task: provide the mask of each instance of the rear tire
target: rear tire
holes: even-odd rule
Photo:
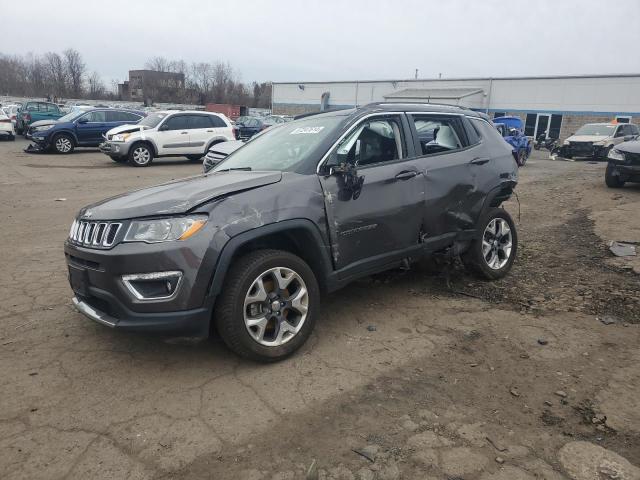
[[[62,154],[67,154],[72,153],[75,147],[73,138],[67,134],[57,134],[53,139],[51,144],[53,149],[55,153]]]
[[[320,294],[317,281],[311,268],[300,258],[286,251],[268,249],[254,251],[241,257],[232,264],[224,280],[224,288],[216,303],[214,314],[214,320],[219,334],[230,349],[242,357],[261,362],[274,362],[285,358],[293,353],[305,343],[313,330],[319,305]]]
[[[128,160],[131,165],[135,167],[146,167],[150,165],[153,160],[153,152],[151,148],[148,144],[144,143],[137,143],[132,145],[129,151]]]
[[[605,182],[608,188],[621,188],[625,185],[625,181],[621,180],[619,176],[614,174],[615,170],[611,165],[607,165],[605,176]]]
[[[476,237],[472,242],[469,248],[461,257],[466,268],[481,278],[492,280],[504,277],[510,270],[516,257],[518,241],[516,227],[509,213],[501,208],[491,207],[478,223]]]
[[[517,154],[517,163],[519,167],[521,167],[525,165],[527,159],[526,150],[522,149],[520,149]]]

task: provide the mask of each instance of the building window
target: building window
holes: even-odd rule
[[[630,123],[631,121],[631,116],[616,116],[615,119],[617,123]]]
[[[551,138],[558,139],[560,136],[561,127],[562,123],[562,115],[552,114],[550,123],[548,136]]]
[[[533,113],[529,113],[526,115],[525,126],[525,135],[530,137],[534,136],[537,118],[537,114]]]

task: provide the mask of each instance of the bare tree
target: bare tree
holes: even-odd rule
[[[74,97],[80,98],[82,94],[82,81],[86,68],[86,67],[79,52],[75,49],[69,48],[63,52],[65,59],[65,65],[70,85],[69,86],[69,90]]]
[[[94,71],[88,78],[89,92],[89,98],[93,99],[97,99],[101,98],[105,96],[105,86],[98,72]]]
[[[47,93],[50,95],[60,97],[65,96],[67,88],[67,73],[64,62],[63,57],[55,52],[49,52],[45,54],[45,67],[48,78],[48,84],[52,87],[52,91]]]
[[[146,62],[145,67],[147,69],[162,72],[169,72],[169,66],[170,62],[165,57],[157,56],[150,59]]]

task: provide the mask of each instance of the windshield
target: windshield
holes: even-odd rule
[[[612,136],[616,127],[615,125],[595,124],[588,124],[581,127],[574,135],[583,135],[606,136]]]
[[[294,171],[307,159],[309,154],[342,123],[345,117],[336,115],[327,117],[316,117],[288,123],[272,128],[257,136],[227,158],[216,167],[215,171],[231,169],[272,170],[281,171]]]
[[[151,113],[136,124],[151,128],[154,128],[168,115],[164,113]]]
[[[63,116],[58,119],[59,122],[71,122],[73,121],[88,111],[86,110],[75,110]]]

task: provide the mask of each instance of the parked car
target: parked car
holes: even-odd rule
[[[37,121],[44,120],[56,120],[64,115],[60,108],[55,103],[35,101],[29,101],[24,104],[18,112],[17,119],[16,130],[18,134],[26,133],[30,124]]]
[[[208,151],[204,158],[203,165],[203,173],[207,173],[228,156],[236,150],[245,144],[245,142],[237,140],[232,141],[227,141],[214,144]]]
[[[560,151],[561,156],[569,159],[576,157],[607,158],[609,153],[613,147],[631,139],[639,133],[637,125],[631,124],[600,123],[586,124],[564,141]]]
[[[613,188],[620,188],[624,186],[626,182],[640,183],[640,141],[638,141],[638,136],[635,136],[633,141],[628,141],[616,146],[609,152],[608,159],[608,163],[605,175],[605,182],[608,187]]]
[[[5,137],[9,140],[15,140],[15,132],[13,124],[10,117],[5,113],[3,109],[0,109],[0,136]]]
[[[241,120],[240,119],[236,120],[236,134],[238,140],[247,140],[264,129],[268,127],[263,120],[255,117],[246,117]]]
[[[185,156],[189,159],[195,161],[200,160],[214,143],[235,140],[230,121],[223,115],[211,112],[193,111],[162,111],[150,114],[136,126],[123,126],[115,128],[106,133],[106,141],[100,145],[101,151],[117,162],[129,162],[132,166],[140,167],[149,166],[155,157]]]
[[[263,124],[265,125],[265,129],[271,126],[286,123],[288,120],[284,116],[276,115],[272,115],[268,116],[263,119]]]
[[[144,112],[125,109],[97,108],[88,109],[77,109],[57,120],[33,122],[29,128],[27,136],[35,142],[40,150],[52,150],[57,153],[63,154],[70,153],[77,147],[97,147],[104,139],[106,132],[118,126],[135,124],[145,117]]]
[[[2,110],[10,119],[15,131],[16,127],[18,111],[20,107],[19,105],[6,105],[2,107]]]
[[[116,196],[81,209],[73,223],[64,246],[75,308],[91,319],[116,329],[151,331],[195,336],[208,334],[213,324],[228,346],[242,356],[261,361],[276,361],[294,352],[307,340],[319,315],[320,291],[331,292],[359,278],[435,255],[460,255],[466,266],[486,279],[505,277],[514,262],[517,248],[517,230],[509,214],[499,206],[512,195],[519,174],[510,149],[491,124],[472,110],[430,104],[373,104],[356,109],[320,114],[269,129],[228,156],[209,173]],[[427,124],[433,130],[430,142],[419,141],[416,130],[425,131]]]
[[[524,165],[531,152],[532,147],[530,139],[524,133],[524,125],[522,121],[519,117],[510,116],[495,117],[493,121],[496,128],[503,138],[512,148],[513,155],[519,167]]]

